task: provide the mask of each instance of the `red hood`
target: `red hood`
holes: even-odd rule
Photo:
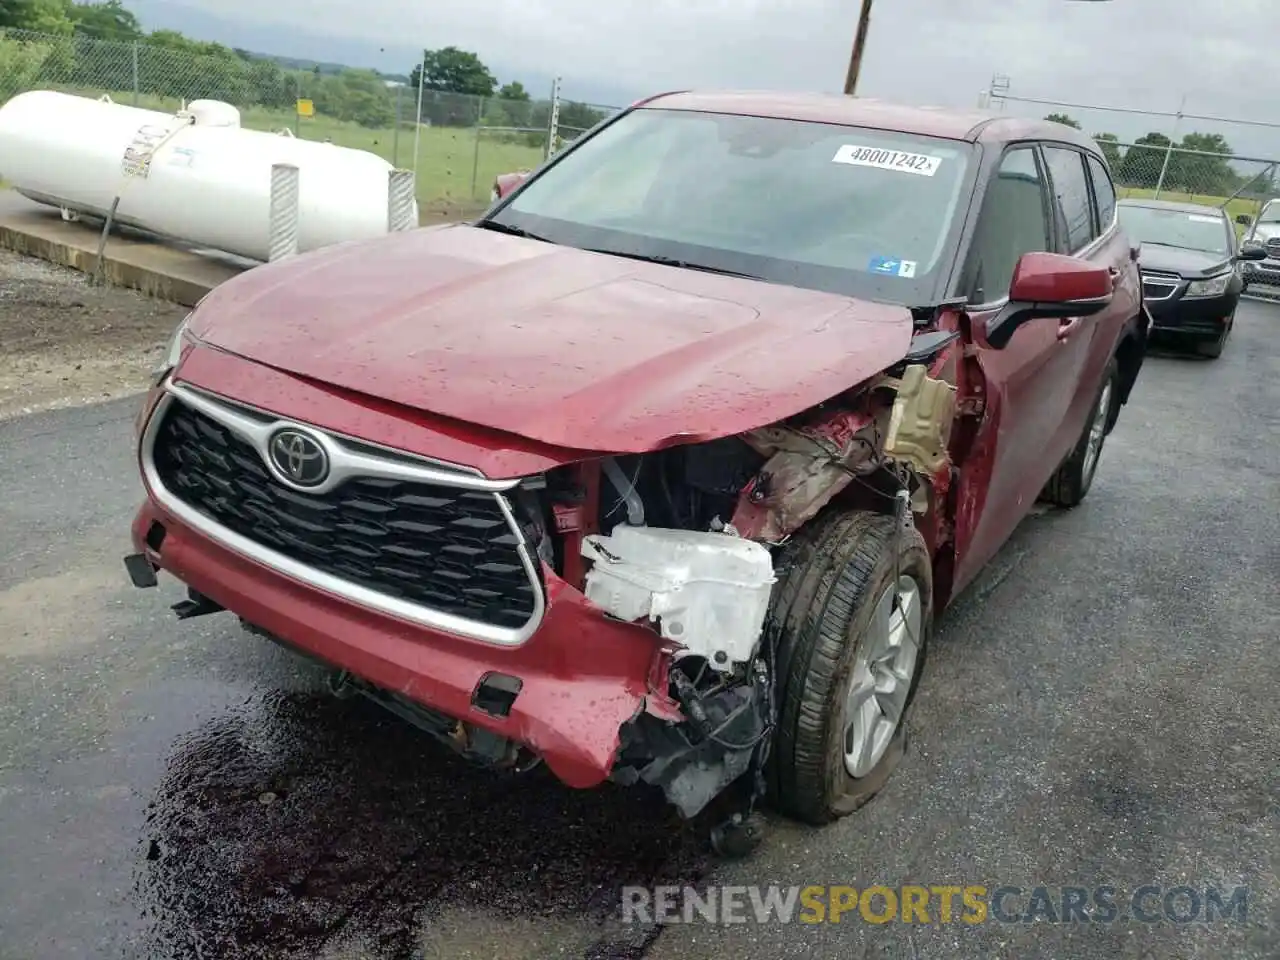
[[[272,367],[407,406],[559,446],[623,453],[741,433],[802,411],[874,375],[904,357],[912,334],[908,310],[774,284],[648,264],[457,225],[411,231],[372,241],[338,245],[303,257],[251,270],[217,288],[196,311],[190,332],[211,345]]]

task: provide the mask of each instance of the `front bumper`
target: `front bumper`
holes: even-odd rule
[[[169,517],[150,499],[138,511],[131,530],[135,551],[198,593],[304,653],[436,711],[530,748],[569,787],[593,788],[611,775],[619,745],[619,728],[645,710],[657,666],[658,639],[644,628],[608,620],[579,593],[547,570],[547,610],[537,633],[521,647],[505,650],[399,622],[301,584],[230,551]],[[494,716],[474,705],[482,683],[494,674],[518,679],[521,686],[505,717]]]
[[[195,593],[299,651],[435,714],[458,721],[455,736],[465,740],[468,729],[478,729],[537,753],[556,776],[570,787],[589,788],[609,778],[620,747],[620,728],[645,713],[676,722],[684,718],[665,693],[667,654],[658,635],[643,627],[610,619],[546,565],[541,563],[542,609],[534,631],[517,642],[493,643],[416,622],[353,600],[339,590],[323,589],[235,549],[234,545],[199,529],[164,505],[169,498],[151,487],[158,479],[144,468],[148,497],[136,514],[131,531],[136,556],[130,560],[130,574],[137,582],[146,565],[168,572]],[[516,694],[496,713],[482,691],[496,677]],[[144,438],[164,387],[153,391],[137,427]]]
[[[1165,299],[1146,299],[1146,305],[1152,317],[1152,332],[1158,334],[1172,334],[1205,337],[1217,337],[1229,326],[1240,297],[1240,291],[1232,288],[1218,297],[1183,299],[1184,282],[1172,296]]]
[[[1274,260],[1241,262],[1241,273],[1245,283],[1276,287],[1280,287],[1280,261]]]

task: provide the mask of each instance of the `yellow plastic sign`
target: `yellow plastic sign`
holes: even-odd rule
[[[314,108],[313,101],[309,99],[298,99],[296,105],[297,115],[303,117],[314,117]]]

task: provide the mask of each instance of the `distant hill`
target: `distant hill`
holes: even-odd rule
[[[285,25],[234,20],[175,0],[128,0],[127,4],[147,30],[173,29],[199,40],[215,42],[281,63],[285,66],[311,70],[318,65],[324,74],[350,67],[376,70],[388,79],[407,80],[408,72],[421,55],[421,47],[399,41],[381,45],[374,41],[343,35],[332,35]],[[633,91],[614,84],[595,81],[566,72],[562,75],[563,93],[568,99],[610,106],[622,106],[651,91]],[[518,79],[535,97],[549,95],[554,76],[550,72],[515,71],[477,52],[502,83]]]

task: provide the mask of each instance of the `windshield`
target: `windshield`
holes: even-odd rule
[[[1119,218],[1129,235],[1141,243],[1158,244],[1226,255],[1231,252],[1228,245],[1228,228],[1222,215],[1193,213],[1178,210],[1126,205],[1122,204],[1119,209]]]
[[[1273,224],[1280,223],[1280,202],[1273,201],[1269,201],[1262,210],[1258,218],[1258,223]]]
[[[622,116],[531,182],[490,219],[508,228],[520,229],[555,243],[633,256],[662,258],[798,286],[912,305],[929,302],[940,278],[949,275],[953,229],[972,150],[968,143],[811,122],[642,108]]]

